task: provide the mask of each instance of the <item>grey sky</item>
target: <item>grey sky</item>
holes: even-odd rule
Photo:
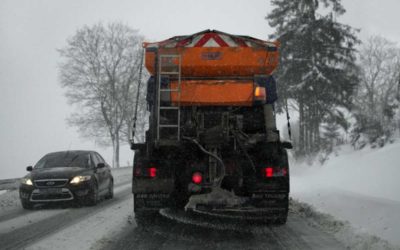
[[[189,34],[206,29],[215,29],[230,33],[248,35],[263,39],[273,32],[264,18],[271,9],[268,0],[204,0],[200,1],[180,0],[126,0],[120,1],[108,0],[0,0],[0,157],[2,161],[0,168],[0,179],[22,176],[25,172],[25,167],[34,163],[47,152],[70,149],[96,149],[111,162],[111,149],[100,148],[92,142],[81,140],[75,129],[67,127],[65,120],[74,109],[67,104],[57,77],[57,65],[59,58],[56,49],[64,47],[66,39],[74,34],[76,29],[86,24],[90,25],[100,21],[121,21],[136,29],[149,40],[158,40],[177,35]],[[362,30],[361,39],[373,34],[379,34],[396,42],[400,41],[399,23],[400,18],[397,12],[400,8],[400,0],[345,0],[343,3],[348,12],[340,20]],[[132,154],[127,145],[122,147],[121,166],[132,160]]]

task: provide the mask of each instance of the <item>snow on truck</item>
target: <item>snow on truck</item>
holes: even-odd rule
[[[289,177],[289,168],[286,148],[292,148],[290,143],[280,141],[279,132],[276,128],[273,105],[277,98],[275,81],[272,75],[278,64],[278,43],[265,41],[246,36],[233,35],[213,30],[208,30],[191,35],[174,37],[160,42],[144,43],[145,55],[145,65],[151,76],[147,83],[147,100],[150,117],[145,143],[131,142],[131,147],[135,152],[132,188],[134,199],[134,210],[137,222],[154,212],[182,211],[186,214],[236,219],[274,221],[281,224],[286,222],[288,211]]]

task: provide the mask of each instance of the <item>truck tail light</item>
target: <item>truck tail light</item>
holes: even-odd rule
[[[148,168],[148,176],[152,178],[155,178],[157,175],[157,168],[153,167],[149,167],[151,168]]]
[[[274,168],[272,167],[269,167],[265,168],[265,177],[268,177],[266,178],[271,177],[273,176]]]
[[[263,177],[267,178],[278,177],[283,177],[287,176],[287,172],[288,172],[286,167],[275,167],[269,166],[262,169],[262,173]]]
[[[134,177],[148,177],[153,178],[157,177],[157,168],[153,166],[147,168],[145,167],[138,166],[134,168],[133,173]]]
[[[195,172],[194,174],[193,172],[192,178],[192,182],[196,184],[200,184],[202,182],[202,178],[203,178],[201,173],[199,172]]]

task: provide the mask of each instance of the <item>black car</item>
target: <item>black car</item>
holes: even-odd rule
[[[47,154],[38,161],[34,167],[30,166],[26,170],[31,172],[23,178],[19,190],[20,198],[23,208],[28,209],[32,209],[35,204],[59,202],[74,201],[88,205],[96,205],[100,197],[108,199],[113,198],[113,177],[111,173],[110,167],[98,153],[93,151],[61,151]]]

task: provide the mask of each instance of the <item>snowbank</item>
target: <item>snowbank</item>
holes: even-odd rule
[[[332,234],[349,249],[357,250],[374,249],[396,250],[400,249],[399,247],[393,245],[387,241],[380,238],[360,231],[354,228],[349,222],[337,220],[337,219],[330,215],[318,212],[311,206],[307,204],[299,202],[295,200],[291,200],[290,207],[290,212],[298,215],[306,219],[311,225],[323,230],[325,232]]]
[[[331,187],[370,196],[398,201],[400,201],[400,184],[399,180],[400,176],[400,143],[398,142],[378,149],[367,148],[359,151],[355,151],[349,146],[345,146],[338,152],[339,156],[333,156],[321,166],[308,166],[304,164],[298,165],[296,163],[292,164],[291,173],[295,176],[308,182],[307,188]],[[300,186],[292,190],[295,191],[304,187]]]
[[[1,215],[5,212],[6,212],[22,208],[20,203],[19,194],[17,190],[4,190],[0,191],[0,215]]]
[[[360,151],[355,151],[349,146],[344,147],[339,152],[338,156],[333,156],[321,166],[291,163],[291,194],[294,198],[312,205],[320,212],[328,213],[341,220],[348,221],[359,233],[366,233],[378,236],[400,247],[400,216],[400,181],[400,143],[394,143],[378,149],[367,148]]]

